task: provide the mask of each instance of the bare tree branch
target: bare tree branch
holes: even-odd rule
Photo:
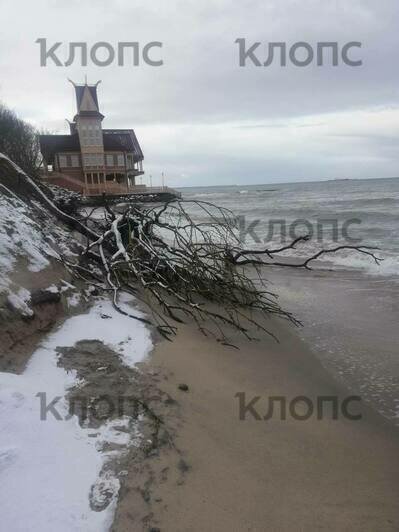
[[[276,316],[286,319],[297,325],[301,324],[292,314],[279,305],[277,295],[270,290],[264,272],[271,266],[311,269],[310,264],[324,256],[345,250],[366,255],[379,264],[382,259],[375,254],[377,247],[342,245],[327,249],[322,249],[301,260],[291,254],[301,245],[309,241],[309,236],[298,237],[289,244],[278,248],[254,249],[242,249],[235,228],[235,216],[231,211],[216,206],[209,202],[176,200],[161,205],[141,206],[131,203],[120,212],[107,205],[102,220],[94,216],[94,209],[78,218],[61,211],[37,184],[7,158],[0,154],[0,183],[14,193],[36,198],[54,215],[87,238],[87,242],[76,262],[64,261],[66,267],[78,277],[89,284],[113,294],[113,304],[118,311],[149,324],[149,319],[123,309],[118,299],[121,292],[129,293],[146,305],[155,327],[168,340],[178,332],[175,324],[191,319],[202,333],[226,345],[232,345],[228,335],[233,329],[248,339],[254,339],[253,332],[261,331],[274,337],[269,326],[269,317]],[[287,258],[284,252],[292,252]]]

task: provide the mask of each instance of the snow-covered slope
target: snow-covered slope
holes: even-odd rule
[[[0,294],[6,295],[11,305],[22,305],[21,301],[25,301],[26,306],[27,293],[20,295],[21,275],[16,275],[18,265],[28,272],[38,272],[50,267],[53,260],[59,258],[61,253],[71,256],[71,251],[68,244],[71,240],[68,232],[57,223],[52,216],[45,212],[44,208],[34,200],[29,203],[20,198],[4,186],[0,184]],[[18,283],[14,282],[15,277],[18,277]]]
[[[131,367],[148,353],[152,346],[149,333],[142,323],[133,320],[116,312],[111,303],[105,299],[98,299],[89,313],[69,318],[59,329],[48,335],[33,355],[23,375],[0,373],[0,468],[1,530],[19,532],[107,532],[111,526],[120,486],[118,478],[107,465],[110,460],[115,459],[131,447],[139,444],[141,436],[132,425],[132,420],[125,416],[104,422],[102,426],[96,429],[80,426],[76,416],[69,417],[66,396],[70,388],[77,385],[76,372],[68,372],[57,365],[57,346],[71,347],[81,340],[97,340],[112,348],[115,358],[120,355],[122,363]],[[53,410],[45,410],[54,401]],[[111,450],[116,445],[120,451]]]
[[[119,489],[119,479],[108,462],[119,457],[140,439],[135,420],[123,416],[108,420],[95,429],[80,425],[77,417],[69,415],[68,393],[83,384],[74,368],[68,371],[59,365],[60,348],[75,349],[76,341],[97,341],[109,349],[110,357],[122,367],[123,374],[144,358],[152,347],[150,334],[143,324],[117,312],[106,295],[93,297],[90,289],[79,290],[59,276],[68,272],[58,261],[61,256],[74,260],[76,245],[69,229],[52,214],[57,208],[53,204],[46,208],[46,200],[40,201],[40,191],[32,180],[27,188],[18,193],[18,177],[21,171],[0,153],[0,469],[1,531],[30,532],[105,532],[111,526]],[[75,307],[58,322],[53,321],[53,331],[43,333],[23,373],[14,374],[11,366],[4,367],[6,345],[1,341],[10,313],[18,324],[21,337],[37,319],[32,293],[38,287],[55,296],[69,290],[74,293],[65,298],[66,308],[74,306],[80,298],[86,299],[85,311]],[[43,416],[43,397],[47,406],[56,399],[59,419],[49,411]],[[120,303],[127,305],[134,303],[130,296]],[[108,368],[93,368],[93,374]],[[89,364],[95,366],[96,360],[90,359]],[[7,357],[16,356],[13,350]],[[10,334],[6,329],[3,339]],[[58,283],[53,280],[58,275]]]

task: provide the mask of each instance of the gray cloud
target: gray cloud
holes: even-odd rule
[[[104,80],[98,92],[108,127],[135,127],[143,143],[147,172],[157,175],[164,170],[175,184],[194,184],[237,183],[336,177],[369,177],[398,175],[398,160],[388,148],[398,138],[399,130],[387,114],[397,115],[399,75],[397,67],[399,4],[394,0],[377,3],[373,0],[304,0],[234,1],[152,0],[77,1],[43,0],[17,2],[2,0],[2,33],[0,37],[0,99],[37,125],[60,131],[65,130],[64,118],[71,118],[75,110],[72,91],[66,77],[82,82],[86,73],[90,81]],[[116,43],[120,41],[162,41],[165,65],[161,67],[80,67],[77,63],[65,69],[52,65],[42,69],[39,64],[39,48],[35,41],[39,37],[46,37],[49,43],[79,41]],[[267,68],[251,66],[238,67],[237,37],[245,37],[249,42],[306,41],[313,45],[320,41],[361,41],[364,47],[358,52],[364,66],[352,69],[348,65],[298,68],[292,65],[282,68],[277,63]]]

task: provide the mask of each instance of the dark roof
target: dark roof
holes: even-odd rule
[[[130,129],[126,130],[122,129],[103,129],[104,149],[107,150],[116,150],[120,149],[124,151],[133,152],[135,161],[143,160],[144,156],[139,143],[135,134],[134,130]]]
[[[100,108],[99,107],[97,95],[97,86],[81,85],[74,85],[78,110],[80,109],[81,103],[83,96],[85,87],[87,86],[98,110]]]
[[[135,162],[143,160],[144,156],[136,136],[133,129],[126,130],[116,129],[104,129],[103,133],[104,151],[118,151],[133,152]],[[77,133],[70,135],[40,135],[39,138],[41,152],[48,164],[52,164],[54,160],[54,154],[61,152],[80,152],[80,144],[78,134]]]
[[[78,135],[77,133],[72,135],[40,135],[39,137],[40,149],[43,156],[46,160],[49,165],[53,163],[55,153],[62,152],[80,152],[80,144]]]
[[[92,117],[104,119],[104,115],[97,111],[80,111],[79,113],[74,116],[73,120],[76,121],[79,116],[82,117]]]

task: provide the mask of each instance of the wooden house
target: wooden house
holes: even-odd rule
[[[100,81],[94,85],[84,84],[80,85],[72,82],[75,91],[77,111],[72,122],[69,122],[70,134],[66,135],[41,135],[39,139],[41,151],[43,158],[43,178],[53,183],[78,192],[88,196],[106,194],[115,195],[145,192],[146,187],[136,182],[137,177],[143,174],[143,153],[133,129],[104,129],[102,124],[105,116],[100,112],[97,91]]]

